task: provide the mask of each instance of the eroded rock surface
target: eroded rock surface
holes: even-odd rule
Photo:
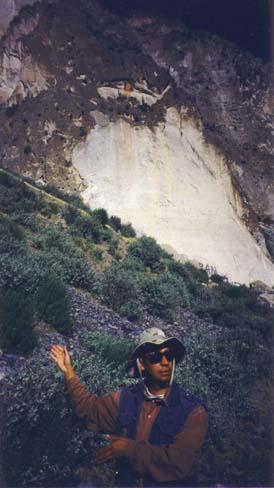
[[[1,0],[0,5],[0,37],[2,37],[6,32],[11,22],[20,12],[23,7],[27,5],[31,5],[40,0]]]
[[[176,109],[168,108],[165,122],[152,131],[147,127],[134,127],[122,120],[102,126],[98,124],[90,133],[85,142],[79,144],[74,151],[72,161],[87,185],[87,189],[83,193],[84,200],[93,208],[104,207],[111,214],[119,214],[124,221],[131,221],[138,232],[151,235],[181,258],[190,259],[205,266],[210,265],[232,280],[247,283],[260,279],[272,286],[273,280],[274,266],[266,256],[243,222],[244,210],[240,196],[234,188],[228,168],[221,154],[213,146],[206,143],[202,133],[182,110],[180,114]]]

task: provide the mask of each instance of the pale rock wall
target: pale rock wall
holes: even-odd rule
[[[97,116],[97,125],[90,132],[85,142],[81,143],[74,149],[72,162],[87,186],[82,195],[91,208],[105,207],[109,214],[119,215],[124,222],[131,222],[137,231],[155,237],[161,245],[165,245],[179,256],[216,268],[218,273],[226,275],[231,281],[249,284],[255,280],[261,280],[271,286],[274,282],[274,266],[264,253],[241,219],[242,211],[241,198],[234,189],[223,157],[215,148],[205,143],[202,133],[193,121],[187,120],[182,110],[180,115],[175,108],[168,108],[165,124],[158,125],[153,132],[147,127],[134,127],[123,120],[106,124],[101,124]]]
[[[21,19],[20,23],[13,27],[12,31],[8,33],[6,38],[2,40],[0,56],[0,104],[7,104],[11,105],[19,102],[29,96],[35,96],[43,90],[47,88],[47,73],[36,63],[31,55],[24,46],[23,38],[32,32],[39,22],[39,17],[37,14],[27,20]]]
[[[166,93],[170,88],[169,84],[162,93],[158,94],[154,93],[152,90],[148,90],[147,86],[143,86],[137,83],[136,83],[135,87],[125,88],[124,83],[121,83],[116,86],[106,86],[98,87],[97,90],[100,96],[106,100],[111,99],[116,99],[120,96],[125,96],[129,98],[135,98],[140,104],[145,103],[150,106],[154,104],[158,101],[161,100]],[[141,90],[145,89],[146,91]]]

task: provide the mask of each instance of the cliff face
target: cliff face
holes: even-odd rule
[[[132,15],[121,19],[98,3],[81,0],[77,3],[60,1],[38,3],[23,10],[18,20],[12,22],[0,44],[1,68],[0,97],[4,108],[0,114],[1,162],[3,166],[82,194],[91,207],[103,206],[110,212],[132,222],[138,231],[154,236],[176,254],[210,266],[235,281],[248,283],[259,278],[272,286],[274,281],[274,267],[272,262],[274,254],[274,187],[273,180],[274,125],[270,75],[266,67],[250,55],[239,52],[234,46],[212,35],[188,30],[182,24],[152,16]]]
[[[31,5],[40,0],[1,0],[0,7],[0,37],[2,37],[6,32],[11,22],[19,13],[22,8],[23,7],[27,5]]]
[[[243,223],[244,209],[240,196],[233,186],[229,171],[222,155],[211,145],[205,143],[202,132],[183,112],[179,113],[176,108],[168,108],[164,122],[160,123],[154,131],[146,127],[132,127],[127,121],[108,122],[97,113],[98,124],[89,134],[85,142],[78,144],[73,153],[73,164],[88,185],[82,196],[91,207],[105,207],[110,214],[118,214],[126,221],[131,221],[139,232],[153,235],[158,241],[174,254],[184,259],[188,258],[204,265],[210,264],[234,281],[249,283],[257,278],[272,284],[273,278],[273,267]]]
[[[37,62],[22,40],[31,35],[37,26],[39,19],[37,12],[35,15],[25,15],[22,19],[18,19],[13,23],[12,30],[12,34],[2,39],[1,45],[0,74],[0,100],[1,104],[9,103],[10,104],[18,103],[29,96],[34,97],[41,91],[47,88],[47,74],[46,69]]]

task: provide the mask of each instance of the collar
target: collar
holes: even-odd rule
[[[157,395],[152,394],[149,389],[145,383],[143,383],[144,385],[144,389],[143,391],[145,400],[148,401],[155,403],[157,405],[167,406],[168,404],[167,399],[170,393],[171,388],[169,387],[168,391],[165,394]]]

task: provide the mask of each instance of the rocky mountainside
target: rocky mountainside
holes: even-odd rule
[[[0,100],[3,108],[0,113],[1,165],[42,182],[51,182],[63,189],[82,195],[91,208],[104,207],[111,213],[133,223],[138,232],[151,235],[182,259],[188,258],[228,276],[231,280],[247,283],[260,279],[272,287],[274,280],[274,193],[273,174],[274,128],[270,69],[250,54],[241,52],[232,44],[208,33],[186,29],[181,21],[169,20],[157,15],[136,13],[120,17],[100,2],[84,0],[78,1],[49,0],[26,6],[10,24],[0,43]]]
[[[11,21],[18,15],[21,9],[21,8],[27,5],[31,5],[35,3],[37,0],[2,0],[0,4],[0,36],[3,36],[7,30]]]

